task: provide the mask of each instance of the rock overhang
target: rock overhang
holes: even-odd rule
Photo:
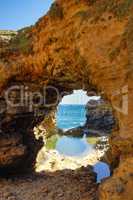
[[[112,105],[116,117],[119,121],[119,129],[116,134],[115,132],[110,141],[111,151],[107,158],[115,162],[127,158],[129,154],[132,155],[132,129],[133,125],[132,112],[132,98],[133,94],[132,79],[132,10],[132,1],[125,3],[128,1],[117,1],[113,0],[109,2],[105,1],[95,1],[89,5],[89,1],[76,1],[72,0],[68,2],[64,0],[57,1],[62,7],[53,7],[53,13],[50,17],[49,14],[43,18],[34,26],[26,30],[26,34],[20,34],[19,43],[15,44],[15,50],[2,53],[2,58],[5,56],[2,60],[0,71],[2,75],[0,81],[1,95],[6,88],[12,84],[24,83],[28,85],[31,91],[39,91],[44,86],[51,85],[63,92],[70,92],[74,89],[83,88],[87,91],[94,89],[108,99]],[[32,133],[29,129],[28,140],[30,144],[33,142]],[[21,46],[21,36],[25,41],[25,46]],[[58,17],[54,17],[58,13],[58,9],[63,9]],[[9,116],[4,116],[1,120],[8,118],[9,122],[11,122]],[[30,45],[30,47],[27,52],[27,45]],[[15,114],[11,116],[14,120]],[[49,99],[52,99],[51,95],[49,95]],[[41,121],[44,116],[38,120]],[[20,123],[22,129],[23,123]],[[17,53],[17,49],[19,50],[19,54]],[[23,122],[28,119],[26,117]],[[126,108],[123,109],[123,104]],[[27,140],[24,137],[23,141]],[[61,17],[63,13],[65,16]],[[32,115],[34,121],[34,115]],[[32,140],[30,141],[31,136]]]

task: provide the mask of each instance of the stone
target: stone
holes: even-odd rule
[[[40,175],[36,174],[35,176],[35,174],[31,176],[31,182],[27,181],[28,178],[27,175],[17,178],[16,179],[11,181],[10,179],[4,180],[5,181],[0,180],[0,187],[1,189],[0,194],[2,198],[0,199],[4,200],[17,198],[13,200],[22,200],[20,199],[29,200],[38,200],[36,199],[43,200],[59,200],[57,199],[64,200],[71,200],[69,199],[76,200],[74,199],[83,200],[81,199],[88,200],[95,200],[96,198],[96,193],[93,191],[96,190],[97,186],[93,181],[93,177],[95,177],[95,175],[92,171],[92,170],[88,165],[88,168],[83,168],[79,169],[76,171],[70,170],[66,170],[58,171],[53,173],[49,172],[50,173],[46,172],[45,173]]]
[[[94,135],[104,135],[108,134],[112,132],[116,125],[115,118],[114,119],[112,108],[110,104],[101,99],[99,100],[90,100],[86,106],[86,111],[87,111],[86,115],[87,121],[86,119],[85,130],[86,128],[91,135],[91,131]]]
[[[58,17],[52,18],[48,14],[40,19],[34,26],[27,29],[21,30],[13,42],[6,45],[1,46],[0,57],[1,60],[0,65],[0,89],[1,99],[4,99],[4,94],[8,87],[21,84],[28,87],[30,92],[42,92],[44,86],[48,86],[52,85],[58,89],[60,97],[63,97],[66,93],[69,94],[75,89],[79,89],[83,88],[88,94],[93,91],[109,101],[113,108],[113,112],[118,123],[117,128],[110,138],[110,151],[107,156],[107,158],[111,165],[113,171],[116,167],[118,172],[113,174],[111,178],[100,186],[100,199],[120,200],[127,198],[128,200],[132,198],[132,182],[131,177],[127,176],[126,172],[121,173],[121,169],[125,162],[130,163],[133,153],[133,116],[132,118],[133,109],[133,22],[132,1],[118,1],[120,0],[104,1],[99,0],[89,3],[88,0],[77,1],[73,0],[57,0],[63,10],[63,18]],[[5,173],[20,173],[19,170],[27,169],[34,170],[35,159],[39,150],[43,144],[41,140],[36,141],[33,131],[33,128],[39,124],[50,112],[50,110],[55,110],[61,98],[59,98],[55,105],[50,108],[42,105],[36,106],[31,105],[17,108],[8,108],[0,114],[1,124],[1,129],[4,134],[9,134],[13,135],[17,133],[22,135],[23,140],[20,144],[24,146],[28,149],[28,153],[26,157],[19,156],[12,162],[12,166],[7,171],[5,165],[4,169]],[[124,193],[118,194],[114,183],[120,175],[124,180],[129,179],[128,185],[124,186]],[[46,95],[47,99],[46,103],[53,103],[56,99],[56,94],[49,90]],[[26,41],[23,48],[15,40],[20,41],[23,35]],[[13,99],[16,103],[20,97],[17,92]],[[131,165],[125,170],[130,171]],[[32,106],[34,112],[29,112]],[[20,165],[16,166],[16,159]],[[109,188],[113,193],[107,192]],[[12,154],[8,154],[12,159]]]

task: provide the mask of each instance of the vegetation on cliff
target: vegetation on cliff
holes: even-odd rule
[[[133,106],[132,102],[133,96],[133,74],[132,69],[133,61],[133,18],[132,14],[133,0],[99,0],[93,1],[83,0],[79,1],[75,0],[56,0],[57,6],[53,6],[51,13],[40,19],[38,23],[28,32],[20,32],[11,43],[16,50],[15,52],[8,48],[4,49],[0,54],[1,61],[0,66],[0,71],[2,75],[0,79],[0,90],[2,95],[8,86],[26,82],[29,87],[30,91],[42,91],[43,85],[52,85],[57,88],[60,92],[70,92],[74,89],[79,89],[84,88],[88,93],[93,90],[98,92],[109,100],[114,110],[115,115],[118,120],[118,127],[116,131],[112,136],[110,140],[110,151],[107,156],[107,159],[112,166],[118,167],[116,172],[110,180],[106,182],[102,185],[100,198],[116,200],[128,198],[132,198],[131,192],[132,178],[132,167],[133,141],[132,135],[133,123],[133,116],[132,118]],[[39,117],[35,117],[34,113],[28,113],[27,106],[23,110],[23,117],[20,117],[18,110],[9,115],[10,108],[1,117],[2,133],[9,132],[13,135],[19,132],[23,138],[19,144],[25,146],[28,150],[28,154],[31,159],[27,160],[28,164],[26,168],[31,169],[31,165],[33,166],[38,147],[34,153],[34,148],[39,144],[34,141],[33,131],[33,127],[41,121],[45,115]],[[12,153],[13,149],[7,152],[7,158],[10,158],[10,166],[9,171],[17,171],[18,168],[23,168],[25,164],[25,157],[17,157],[19,165],[15,166],[16,162]],[[124,189],[120,190],[116,183],[120,183],[122,179]],[[129,106],[128,114],[122,108],[122,104]],[[6,168],[8,164],[8,160],[5,160],[3,167],[6,173]],[[49,100],[56,98],[51,92],[49,95]],[[27,113],[30,114],[30,121],[27,117]],[[79,52],[78,60],[75,52]],[[1,153],[4,148],[0,146]],[[58,16],[58,9],[61,11]],[[23,133],[24,127],[25,123],[25,130]],[[129,163],[128,167],[125,163]]]
[[[31,53],[32,48],[30,47],[32,47],[31,43],[32,43],[31,37],[30,35],[32,27],[29,27],[19,30],[15,38],[14,36],[10,43],[10,47],[12,51],[15,51],[25,54]]]
[[[55,2],[55,3],[52,4],[50,9],[49,14],[52,19],[57,19],[55,18],[59,19],[57,18],[62,19],[63,19],[63,9],[60,4],[59,4]]]

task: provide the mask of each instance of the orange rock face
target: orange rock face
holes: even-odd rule
[[[125,198],[128,200],[132,200],[133,196],[132,185],[133,187],[133,172],[132,174],[133,168],[132,169],[133,163],[133,159],[132,157],[128,157],[128,158],[121,162],[120,163],[119,168],[117,168],[114,172],[113,176],[100,185],[99,194],[99,198],[101,199],[118,200],[124,200]]]
[[[107,156],[107,160],[115,167],[117,166],[117,172],[109,180],[102,184],[100,198],[103,199],[125,199],[125,195],[130,191],[132,175],[129,179],[129,184],[124,184],[124,192],[120,192],[122,189],[117,187],[114,182],[119,179],[119,173],[124,180],[128,179],[126,174],[133,172],[132,167],[127,167],[126,171],[120,172],[124,167],[125,163],[129,163],[133,154],[133,118],[132,113],[133,109],[133,105],[132,101],[133,97],[133,18],[132,14],[133,4],[133,0],[112,0],[108,1],[104,0],[83,0],[79,1],[75,0],[57,0],[47,15],[43,17],[31,28],[20,34],[21,37],[24,37],[25,45],[21,45],[21,39],[19,38],[16,46],[11,41],[10,48],[5,53],[2,59],[0,71],[2,74],[0,81],[1,94],[11,85],[18,83],[28,85],[31,91],[40,91],[44,85],[51,85],[55,87],[61,92],[70,92],[74,89],[85,89],[88,93],[93,90],[105,97],[109,100],[114,109],[114,113],[118,121],[118,130],[112,136],[110,140],[111,149]],[[113,189],[108,192],[108,187]],[[49,99],[54,98],[50,95]],[[15,112],[12,116],[14,118]]]

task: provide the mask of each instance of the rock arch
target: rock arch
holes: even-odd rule
[[[30,92],[42,92],[43,86],[53,86],[57,88],[60,94],[64,92],[70,92],[74,89],[84,89],[87,91],[96,91],[109,100],[113,107],[115,115],[119,122],[118,130],[112,136],[110,141],[111,149],[107,157],[109,162],[116,167],[120,161],[121,176],[125,178],[126,174],[122,171],[124,168],[125,162],[130,164],[129,171],[129,175],[131,171],[132,155],[133,145],[132,130],[133,126],[132,109],[133,109],[132,102],[133,93],[132,78],[132,26],[133,22],[132,17],[132,1],[127,5],[125,0],[121,2],[112,0],[112,4],[106,1],[89,1],[85,0],[81,1],[70,0],[69,2],[65,0],[59,0],[54,3],[59,6],[53,6],[47,15],[40,19],[35,26],[20,31],[15,39],[11,40],[10,44],[5,47],[0,54],[1,62],[1,69],[2,77],[0,81],[1,98],[1,102],[5,102],[3,98],[4,91],[12,85],[21,85],[29,87]],[[24,165],[24,169],[31,169],[31,162],[33,165],[40,144],[34,138],[32,133],[33,127],[43,119],[51,110],[44,107],[46,106],[36,107],[37,111],[44,111],[42,115],[35,117],[34,112],[29,112],[29,107],[25,106],[12,111],[10,107],[1,115],[1,130],[3,134],[1,134],[0,147],[6,149],[1,151],[0,162],[1,170],[12,172],[17,169],[19,170],[22,165],[23,161],[28,160]],[[49,102],[56,97],[52,92],[47,92],[47,102]],[[14,102],[19,97],[16,91],[13,95]],[[107,190],[103,185],[100,195],[103,199],[102,192]],[[25,45],[21,46],[21,40],[23,36],[25,40]],[[117,171],[113,176],[120,177]],[[124,13],[119,12],[124,7]],[[10,139],[5,138],[5,133]],[[113,184],[110,179],[108,184]],[[104,9],[101,5],[105,5]]]

